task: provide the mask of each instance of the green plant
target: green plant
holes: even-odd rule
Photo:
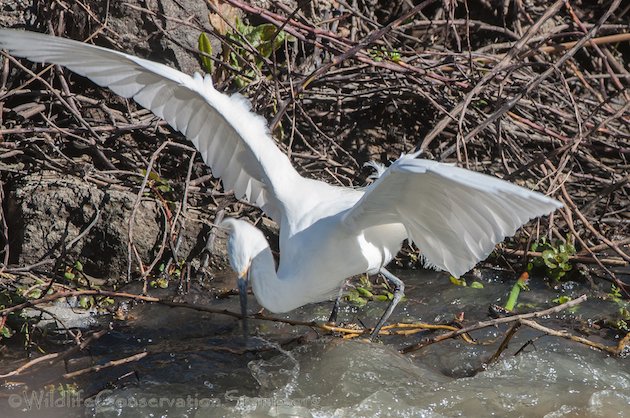
[[[214,74],[214,63],[210,56],[212,56],[213,49],[209,38],[206,33],[202,32],[198,39],[198,48],[200,52],[202,52],[200,59],[205,72],[209,74]]]
[[[163,194],[173,192],[174,190],[167,179],[165,179],[158,174],[154,171],[150,171],[148,178],[148,186],[153,189]],[[143,176],[146,176],[146,170],[142,169],[141,172]]]
[[[611,286],[611,291],[607,295],[609,300],[613,301],[617,306],[617,317],[614,321],[610,321],[610,324],[612,327],[625,332],[630,332],[630,302],[623,300],[620,288],[613,283]]]
[[[29,346],[31,337],[30,334],[36,320],[30,317],[21,310],[11,312],[5,316],[0,316],[0,341],[16,336],[24,340],[25,346]],[[31,282],[27,285],[19,284],[12,289],[4,288],[0,292],[0,309],[16,305],[25,302],[29,299],[34,299],[31,295],[41,296],[41,288],[39,292],[35,292],[44,281],[38,278],[33,286]]]
[[[576,251],[573,241],[573,237],[569,234],[565,241],[559,241],[549,242],[545,237],[531,245],[531,251],[541,252],[539,256],[534,257],[528,265],[528,271],[538,268],[543,268],[547,276],[557,281],[566,275],[572,268],[570,261],[571,256],[575,255]]]
[[[354,288],[349,290],[343,297],[350,303],[356,306],[361,307],[365,306],[370,301],[378,301],[383,302],[392,300],[394,296],[386,282],[381,286],[372,284],[367,275],[360,276],[359,283]],[[407,300],[403,295],[402,301]]]
[[[610,293],[607,294],[609,298],[609,299],[618,304],[625,303],[622,299],[621,289],[617,286],[614,284],[612,284]]]
[[[163,289],[168,288],[169,282],[169,281],[166,277],[162,276],[158,277],[154,280],[150,281],[150,286],[154,288],[158,288],[158,287]]]
[[[88,280],[83,272],[83,264],[78,260],[71,265],[66,265],[63,269],[63,276],[66,281],[70,283],[73,283],[79,286],[91,286]]]
[[[374,61],[379,62],[384,61],[382,60],[387,60],[398,63],[401,59],[401,54],[397,49],[389,50],[384,47],[385,46],[381,46],[377,48],[372,48],[368,50],[369,55]]]
[[[471,282],[469,286],[465,279],[461,278],[457,278],[451,275],[449,279],[451,283],[457,286],[465,287],[469,287],[475,289],[480,289],[484,288],[484,286],[481,282],[475,281]]]
[[[293,37],[285,32],[278,29],[275,25],[267,23],[253,26],[245,23],[238,17],[233,17],[232,26],[226,25],[224,21],[215,20],[211,14],[210,21],[218,32],[223,35],[229,42],[229,46],[223,47],[223,61],[237,71],[233,81],[239,89],[245,87],[258,77],[265,61],[287,41],[294,41]],[[208,34],[202,33],[198,40],[198,49],[203,53],[201,59],[204,70],[208,73],[214,74],[214,63],[209,57],[213,51]]]
[[[0,317],[0,340],[9,338],[13,335],[15,331],[13,331],[10,327],[6,325],[6,316],[2,316],[4,317]],[[4,308],[4,306],[0,306],[2,308]]]
[[[529,286],[528,288],[527,282],[529,279],[529,275],[527,272],[523,272],[519,278],[512,288],[508,297],[508,299],[504,307],[508,311],[513,311],[516,306],[521,290],[529,291]]]

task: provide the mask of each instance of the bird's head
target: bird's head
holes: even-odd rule
[[[268,242],[261,231],[248,222],[232,218],[226,218],[218,226],[228,232],[227,250],[230,266],[237,273],[238,279],[238,285],[240,298],[241,312],[243,316],[243,329],[246,336],[247,330],[245,318],[247,315],[247,290],[250,277],[253,279],[250,275],[253,262],[260,253],[269,247]]]

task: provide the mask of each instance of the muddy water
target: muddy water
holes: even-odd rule
[[[612,357],[568,341],[551,337],[540,337],[540,332],[524,329],[519,330],[500,360],[484,369],[483,364],[496,350],[506,327],[475,332],[473,336],[489,345],[470,345],[460,340],[445,341],[408,355],[398,354],[398,348],[421,340],[421,336],[385,337],[378,344],[319,335],[308,329],[266,322],[254,322],[259,334],[245,343],[240,336],[239,322],[227,317],[145,304],[134,308],[128,321],[115,324],[113,331],[91,345],[89,352],[64,364],[40,368],[30,375],[13,377],[3,386],[0,402],[0,416],[192,417],[239,416],[319,417],[380,416],[463,416],[630,417],[630,360]],[[436,273],[398,272],[407,285],[407,299],[392,319],[398,321],[446,322],[462,311],[470,322],[487,318],[488,304],[504,302],[513,280],[512,276],[495,277],[494,273],[482,278],[483,290],[453,286],[445,275]],[[591,298],[575,310],[541,322],[556,328],[567,326],[576,334],[582,318],[596,319],[615,309],[612,302]],[[553,305],[551,300],[562,294],[574,297],[586,291],[580,284],[570,284],[556,291],[533,279],[534,291],[522,294],[519,301],[541,309]],[[340,319],[372,326],[386,305],[372,301],[362,309],[345,306]],[[57,378],[60,374],[144,352],[150,353],[141,360],[67,380]],[[305,307],[285,316],[294,319],[326,319],[330,303]],[[239,301],[235,298],[211,302],[215,306],[237,310]],[[57,384],[56,391],[40,390],[45,384]],[[59,389],[58,383],[76,383],[75,387]],[[518,355],[514,355],[527,341],[533,341]],[[588,338],[613,344],[594,335]],[[204,294],[191,295],[202,300]]]

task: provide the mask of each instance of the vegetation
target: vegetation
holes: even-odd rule
[[[557,241],[553,244],[547,241],[546,237],[542,237],[540,241],[531,245],[531,251],[542,253],[538,256],[534,257],[532,261],[527,265],[528,270],[543,269],[548,277],[557,281],[563,278],[569,272],[573,269],[570,259],[576,252],[572,237],[570,234],[567,239],[563,241]]]

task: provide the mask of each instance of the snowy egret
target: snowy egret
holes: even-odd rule
[[[326,300],[334,296],[347,278],[362,273],[381,273],[395,288],[394,297],[372,332],[376,335],[402,296],[404,288],[402,281],[385,269],[406,239],[418,246],[425,265],[460,276],[489,255],[496,245],[532,218],[548,214],[562,206],[558,201],[494,177],[429,160],[418,159],[419,153],[403,155],[388,167],[378,167],[378,178],[365,189],[341,187],[301,176],[271,138],[263,118],[251,112],[249,102],[239,94],[227,96],[214,89],[210,76],[189,76],[166,66],[127,54],[71,40],[23,31],[0,29],[0,46],[13,55],[34,61],[63,65],[126,98],[131,98],[165,120],[194,144],[215,176],[221,179],[225,190],[233,190],[236,196],[258,206],[279,225],[281,259],[277,270],[267,241],[261,231],[245,221],[227,219],[221,224],[229,231],[228,252],[231,265],[238,275],[242,309],[246,314],[246,291],[249,279],[258,302],[272,313],[287,312],[306,304]]]

